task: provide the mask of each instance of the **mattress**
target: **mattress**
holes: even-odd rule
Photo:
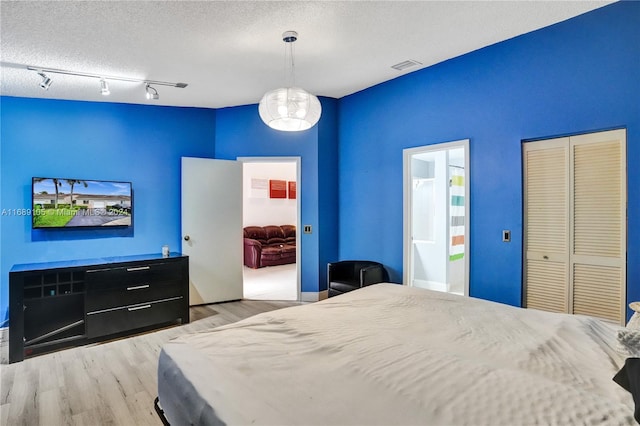
[[[158,374],[160,403],[170,424],[355,425],[405,425],[628,424],[634,424],[632,396],[611,380],[624,361],[616,352],[616,326],[589,317],[558,314],[518,308],[478,299],[385,283],[365,288],[319,302],[269,312],[208,331],[182,336],[166,344],[161,351]]]

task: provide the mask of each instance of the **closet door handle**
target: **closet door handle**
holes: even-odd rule
[[[135,311],[144,309],[151,308],[151,305],[149,304],[146,305],[133,307],[129,307],[128,310],[129,311]]]

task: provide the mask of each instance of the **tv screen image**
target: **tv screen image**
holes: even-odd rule
[[[105,181],[58,178],[45,178],[33,177],[32,182],[32,228],[71,228],[94,227],[127,227],[132,225],[132,182]]]

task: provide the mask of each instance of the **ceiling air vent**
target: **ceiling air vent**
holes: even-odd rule
[[[407,69],[418,65],[422,65],[422,63],[414,60],[406,60],[404,61],[396,64],[390,67],[399,71],[402,71]]]

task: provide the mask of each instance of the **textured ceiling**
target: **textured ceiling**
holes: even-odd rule
[[[559,22],[610,3],[606,1],[230,1],[111,2],[95,1],[14,2],[1,1],[0,6],[0,28],[1,94],[11,96],[185,106],[220,107],[257,103],[265,92],[285,84],[285,48],[280,35],[287,30],[298,30],[299,38],[295,44],[296,84],[315,94],[338,98],[407,73],[521,34]],[[47,92],[39,88],[40,76],[23,68],[25,64],[39,67],[65,69],[86,73],[189,83],[185,89],[158,86],[160,100],[150,101],[145,98],[143,83],[110,81],[111,96],[100,96],[98,80],[51,74],[53,84]],[[423,64],[400,73],[390,66],[409,58]]]

